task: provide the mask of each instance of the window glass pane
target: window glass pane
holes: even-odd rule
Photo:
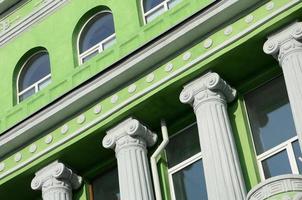
[[[19,78],[19,92],[20,92],[37,82],[46,76],[50,74],[50,62],[48,54],[45,52],[39,52],[30,58],[27,62],[22,70],[22,71]]]
[[[176,200],[207,200],[207,194],[205,181],[204,176],[204,172],[202,162],[203,161],[199,160],[183,169],[177,173],[173,174],[173,181]]]
[[[287,153],[285,150],[282,151],[274,155],[263,161],[262,162],[265,178],[269,178],[271,177],[280,175],[285,174],[291,174],[292,172],[289,161]]]
[[[154,11],[153,11],[146,16],[146,22],[150,22],[159,16],[163,13],[165,12],[164,6],[162,6],[160,7]]]
[[[280,77],[263,86],[252,92],[246,96],[246,103],[253,135],[254,140],[256,149],[258,155],[275,146],[295,136],[296,134],[289,102],[283,77]]]
[[[200,152],[200,148],[198,132],[197,125],[195,124],[179,133],[170,139],[169,143],[166,148],[167,158],[168,156],[168,162],[169,168],[183,161]]]
[[[169,9],[172,8],[178,4],[181,0],[170,0],[172,1],[168,2],[168,5]]]
[[[299,159],[300,156],[301,158],[301,151],[300,146],[298,140],[292,143],[295,156],[298,167],[300,173],[302,173],[302,163]]]
[[[119,190],[118,179],[118,172],[116,168],[115,169],[99,177],[95,180],[93,182],[93,188],[94,200],[105,200],[103,199],[110,200],[120,200]]]
[[[114,36],[113,38],[112,38],[109,40],[103,43],[103,48],[104,50],[114,45],[116,41]]]
[[[98,50],[93,52],[92,52],[84,57],[82,59],[83,64],[84,63],[92,58],[96,55],[98,54]]]
[[[34,88],[30,89],[22,94],[22,95],[19,96],[19,101],[21,102],[22,101],[30,96],[33,96],[31,95],[35,94],[35,88],[33,87]]]
[[[51,83],[51,77],[50,77],[46,79],[38,85],[39,90],[41,90],[47,86]]]
[[[143,2],[144,12],[148,12],[150,10],[163,2],[165,1],[163,0],[143,0]]]
[[[80,50],[80,53],[82,53],[99,43],[108,37],[115,33],[114,25],[113,16],[111,13],[107,12],[102,12],[94,17],[94,18],[90,20],[83,30],[80,37],[80,42],[79,46]]]

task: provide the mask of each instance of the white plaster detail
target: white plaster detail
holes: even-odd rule
[[[302,147],[302,91],[301,87],[302,83],[302,22],[295,22],[282,30],[273,35],[268,38],[263,47],[264,52],[273,56],[278,60],[280,65],[282,68],[285,80],[290,103],[291,108],[300,145]]]
[[[119,97],[118,96],[117,94],[116,94],[112,96],[111,99],[111,103],[113,104],[117,102]]]
[[[78,116],[77,121],[78,124],[83,124],[85,122],[86,118],[84,114],[82,114]]]
[[[192,105],[194,109],[197,121],[200,143],[203,157],[204,173],[207,187],[208,199],[215,200],[221,199],[230,200],[244,200],[246,193],[245,186],[235,143],[227,111],[227,102],[233,101],[236,96],[236,90],[232,89],[217,73],[209,72],[208,73],[186,85],[180,95],[180,99],[182,103],[187,103]]]
[[[46,144],[50,144],[53,140],[53,136],[52,135],[48,135],[44,138],[46,139],[44,140]]]
[[[31,183],[31,188],[34,190],[42,190],[42,196],[43,200],[72,200],[72,190],[77,189],[81,186],[82,182],[82,178],[73,172],[72,170],[68,168],[62,163],[55,161],[44,168],[37,172],[35,177]]]
[[[251,14],[247,16],[246,15],[245,21],[248,25],[249,24],[254,20],[254,16]]]
[[[183,60],[186,61],[190,59],[191,57],[191,52],[186,52],[183,56]]]
[[[302,176],[298,175],[288,174],[289,175],[284,175],[278,176],[271,178],[268,179],[255,186],[248,194],[246,200],[263,200],[268,199],[276,195],[287,192],[289,193],[292,192],[299,192],[293,200],[301,200],[302,195]],[[292,200],[291,197],[290,200]]]
[[[100,105],[96,105],[94,108],[94,112],[95,114],[99,114],[102,110],[102,106]]]
[[[268,2],[265,7],[267,11],[269,11],[273,9],[275,5],[274,2]]]
[[[69,129],[68,125],[66,124],[62,126],[61,129],[61,134],[63,134],[63,135],[67,133]]]
[[[4,171],[5,167],[5,163],[0,163],[0,172]]]
[[[232,26],[229,26],[225,28],[224,33],[226,36],[230,35],[233,31],[233,30]]]
[[[131,84],[128,88],[128,92],[130,93],[134,93],[136,90],[137,86],[135,84]]]
[[[155,77],[154,73],[150,73],[146,78],[146,82],[151,83],[154,79]]]
[[[124,200],[155,200],[154,197],[149,165],[148,161],[147,150],[147,146],[152,146],[156,143],[157,139],[157,135],[150,131],[147,127],[143,125],[137,120],[132,118],[128,118],[107,132],[107,134],[103,140],[103,147],[108,148],[115,149],[118,166],[118,168],[120,191],[120,198]]]
[[[31,146],[30,144],[29,151],[31,153],[32,153],[36,152],[37,148],[37,145],[36,144],[32,144]]]
[[[210,39],[207,39],[204,43],[204,48],[208,49],[209,48],[212,46],[213,42],[213,40],[209,38]]]
[[[173,69],[173,64],[172,63],[168,63],[165,67],[165,71],[167,72],[171,72]]]
[[[14,158],[15,162],[19,162],[22,158],[22,154],[19,152],[15,154]]]

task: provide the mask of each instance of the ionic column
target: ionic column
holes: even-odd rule
[[[157,139],[157,135],[153,133],[149,130],[137,120],[132,118],[129,118],[118,125],[114,128],[108,131],[107,134],[103,140],[103,146],[106,148],[111,148],[115,150],[116,154],[118,169],[120,191],[121,199],[124,200],[154,200],[152,185],[147,154],[147,146],[151,146],[154,145]]]
[[[192,105],[194,109],[197,121],[200,142],[207,190],[209,200],[241,200],[245,199],[246,191],[235,144],[227,111],[227,102],[233,101],[236,95],[236,91],[228,85],[225,81],[221,79],[217,73],[210,72],[186,85],[180,95],[180,99],[182,103],[188,103]]]
[[[32,180],[31,187],[34,190],[42,190],[42,194],[43,200],[72,200],[72,190],[80,187],[82,182],[82,178],[72,172],[72,170],[68,168],[63,164],[56,161],[37,172],[35,178]]]
[[[298,136],[301,148],[302,146],[302,42],[302,22],[296,22],[277,33],[269,37],[265,43],[263,48],[265,53],[272,55],[278,60],[281,67],[283,71],[285,80],[290,103],[293,115],[294,121]]]

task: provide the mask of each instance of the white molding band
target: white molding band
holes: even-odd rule
[[[82,178],[74,173],[68,168],[63,164],[56,161],[37,172],[35,178],[32,180],[31,187],[34,190],[42,190],[42,194],[43,200],[72,200],[72,190],[77,189],[81,186],[82,182]]]
[[[233,101],[236,96],[236,91],[232,88],[216,73],[208,72],[208,73],[186,85],[180,95],[180,99],[182,103],[187,103],[192,105],[194,109],[197,121],[200,142],[203,159],[204,171],[208,195],[208,199],[214,200],[240,200],[244,199],[246,195],[246,191],[239,160],[227,111],[227,102]]]
[[[302,147],[302,90],[302,26],[302,22],[296,22],[269,37],[265,43],[263,49],[265,53],[273,56],[278,59],[279,63],[282,68],[284,75],[291,108],[300,145]]]
[[[132,118],[128,118],[128,119],[124,121],[111,130],[109,130],[103,140],[103,146],[106,148],[110,148],[115,149],[118,166],[118,171],[120,191],[121,199],[126,200],[155,200],[154,197],[149,165],[148,161],[147,150],[147,146],[153,146],[157,140],[157,135],[153,133],[149,130],[137,120]]]
[[[290,174],[288,175],[284,175],[275,177],[268,179],[254,187],[248,194],[246,200],[264,200],[270,198],[274,196],[282,193],[297,192],[297,194],[293,197],[295,198],[285,198],[283,199],[294,200],[301,200],[302,198],[302,176],[300,175],[296,175]]]

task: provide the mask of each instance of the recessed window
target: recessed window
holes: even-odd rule
[[[121,200],[120,197],[119,189],[118,176],[118,172],[117,168],[116,168],[100,176],[94,180],[92,184],[93,192],[93,199],[96,200],[105,200],[103,199],[110,200]]]
[[[246,95],[245,99],[251,127],[255,149],[257,154],[257,159],[262,180],[275,176],[286,174],[298,174],[302,172],[302,166],[298,158],[300,154],[300,149],[294,123],[293,118],[283,77],[281,77],[274,80]]]
[[[36,93],[44,88],[51,83],[51,79],[50,62],[48,53],[45,51],[39,51],[33,55],[24,63],[23,67],[22,67],[17,80],[18,91],[17,95],[18,99],[18,102],[20,102]]]
[[[197,125],[193,124],[178,133],[170,139],[169,143],[166,148],[166,152],[168,161],[168,170],[169,182],[172,200],[194,200],[199,199],[206,200],[208,199],[207,194],[203,168],[201,151],[200,146]]]
[[[78,46],[79,60],[80,64],[82,64],[94,56],[108,48],[112,46],[116,41],[114,24],[112,12],[108,11],[103,11],[96,14],[89,19],[83,27],[80,33],[78,41]]]
[[[142,2],[143,14],[145,23],[151,22],[153,20],[168,10],[172,8],[180,2],[182,0],[142,0]]]

